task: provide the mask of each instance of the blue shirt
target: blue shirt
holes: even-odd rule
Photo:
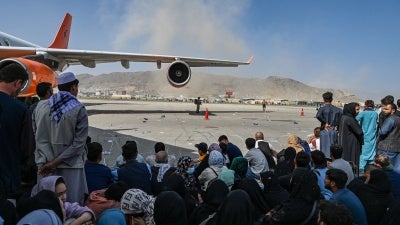
[[[382,126],[380,127],[379,132],[379,136],[385,136],[391,132],[394,127],[394,121],[392,117],[387,117],[389,118],[386,118]]]
[[[359,225],[368,225],[366,213],[364,207],[358,197],[352,192],[348,189],[347,188],[343,188],[334,193],[333,194],[331,199],[335,200],[344,205],[349,209],[352,215],[354,222],[354,224]]]
[[[85,170],[86,179],[89,193],[90,193],[95,190],[99,190],[101,189],[108,188],[113,182],[111,171],[111,169],[104,165],[97,163],[90,162],[86,161],[84,166]]]

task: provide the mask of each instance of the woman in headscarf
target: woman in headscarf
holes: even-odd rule
[[[185,204],[183,200],[176,192],[172,191],[165,191],[160,193],[157,197],[155,201],[154,208],[154,219],[156,225],[187,225],[187,221]]]
[[[198,178],[201,186],[201,188],[204,192],[207,189],[209,182],[214,181],[212,180],[218,179],[218,176],[224,166],[224,160],[223,156],[220,152],[216,151],[212,151],[209,156],[208,163],[209,161],[209,167],[204,170],[200,175]]]
[[[28,214],[18,221],[17,225],[62,225],[63,223],[54,211],[47,209],[39,209],[34,211],[33,211]]]
[[[369,173],[365,182],[353,187],[348,188],[355,193],[362,203],[365,209],[367,216],[368,224],[379,224],[386,212],[388,208],[394,199],[391,190],[391,183],[387,175],[383,170],[379,169],[374,169]]]
[[[196,180],[194,176],[193,175],[188,173],[188,169],[192,166],[192,158],[188,156],[183,156],[178,159],[177,167],[175,173],[180,175],[184,180],[186,189],[191,193],[196,191]]]
[[[297,154],[299,152],[301,151],[304,151],[304,149],[300,143],[299,141],[299,137],[293,134],[290,134],[288,137],[288,146],[286,147],[291,147],[295,149]]]
[[[38,224],[38,219],[42,218],[38,215],[41,215],[43,220],[42,223],[44,223],[52,221],[56,221],[60,220],[61,224],[65,221],[65,211],[63,208],[63,203],[53,191],[47,190],[42,190],[32,197],[20,200],[18,203],[17,211],[19,218],[22,218],[18,224],[24,224],[23,221],[28,222],[26,221],[36,222],[31,224]],[[42,210],[50,210],[55,213],[56,218],[47,212]],[[31,213],[38,210],[41,210],[41,212]],[[47,220],[51,218],[54,219]]]
[[[126,225],[126,220],[125,215],[120,209],[116,208],[111,208],[102,212],[97,222],[97,225]]]
[[[187,214],[187,218],[190,218],[189,217],[196,206],[197,202],[195,197],[197,197],[198,196],[193,196],[185,187],[185,183],[182,177],[177,174],[172,174],[164,178],[163,183],[163,190],[166,191],[174,191],[180,195],[183,200],[184,200]]]
[[[361,147],[363,143],[363,132],[361,127],[355,118],[359,112],[360,108],[359,103],[354,103],[345,104],[343,110],[343,114],[340,119],[339,128],[339,135],[338,142],[343,148],[343,153],[342,158],[347,161],[352,162],[356,165],[357,171],[361,152]]]
[[[215,215],[219,207],[225,199],[229,192],[229,190],[227,186],[224,182],[220,180],[216,180],[208,187],[206,191],[202,197],[204,202],[197,207],[196,207],[190,217],[189,221],[189,225],[200,225],[203,221],[207,220],[204,225],[209,225],[214,224],[215,219]]]
[[[266,200],[259,185],[255,179],[245,178],[240,181],[236,186],[236,188],[246,191],[250,198],[252,202],[255,209],[254,212],[254,216],[257,221],[259,218],[263,218],[264,215],[271,209]]]
[[[293,171],[293,175],[290,184],[290,194],[289,199],[280,204],[275,207],[269,212],[267,214],[275,225],[295,225],[302,224],[306,225],[310,224],[316,224],[318,215],[317,204],[320,197],[320,192],[316,176],[313,172],[308,169],[304,168],[297,168]]]
[[[268,171],[260,174],[261,180],[264,185],[263,193],[266,201],[271,208],[273,208],[289,198],[289,192],[281,186],[278,177],[272,171]]]
[[[254,208],[249,196],[245,191],[238,189],[240,190],[235,190],[230,192],[225,199],[216,215],[216,225],[253,225],[254,221],[255,221],[254,216]]]
[[[155,198],[149,195],[143,191],[139,189],[129,189],[129,190],[125,192],[121,200],[121,209],[125,214],[134,215],[143,214],[143,219],[146,225],[155,225],[154,218],[153,218]]]
[[[232,160],[234,161],[231,163],[230,169],[235,171],[235,180],[239,180],[245,178],[248,170],[248,161],[246,158],[242,157],[236,157]]]
[[[295,167],[294,162],[294,160],[296,156],[296,151],[293,147],[289,147],[279,152],[284,156],[279,157],[277,165],[275,171],[274,170],[275,174],[279,177],[280,176],[288,175],[292,173]]]
[[[59,198],[63,203],[66,214],[66,221],[72,221],[69,225],[76,225],[91,221],[95,221],[96,217],[94,212],[89,208],[80,206],[77,202],[73,203],[67,202],[67,196],[66,192],[67,188],[64,179],[60,176],[47,176],[40,179],[38,183],[32,188],[31,196],[35,195],[39,192],[43,190],[49,190],[55,192]]]

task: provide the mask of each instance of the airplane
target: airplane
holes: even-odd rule
[[[78,50],[68,49],[68,45],[72,20],[72,16],[67,12],[52,42],[48,48],[44,48],[6,33],[0,32],[0,66],[11,61],[19,63],[26,71],[29,77],[28,81],[21,91],[19,97],[28,97],[36,95],[36,87],[39,82],[51,82],[54,88],[57,84],[57,72],[62,72],[71,65],[82,65],[93,69],[99,63],[121,62],[122,67],[129,69],[129,62],[155,62],[159,70],[161,67],[162,63],[170,63],[166,73],[169,84],[177,88],[185,86],[189,81],[191,77],[191,67],[237,67],[240,65],[249,65],[253,59],[253,55],[245,62],[199,58],[175,56],[164,55],[144,54],[117,52]]]

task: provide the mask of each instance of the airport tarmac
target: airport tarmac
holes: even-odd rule
[[[262,131],[266,140],[272,144],[274,149],[278,151],[286,147],[288,134],[295,134],[304,140],[320,124],[315,117],[316,111],[314,107],[279,106],[267,106],[266,113],[262,111],[262,105],[230,104],[214,104],[202,103],[199,115],[195,113],[195,107],[194,103],[166,102],[126,101],[108,100],[94,100],[82,99],[81,101],[85,104],[89,115],[89,135],[93,141],[99,142],[103,145],[105,164],[111,167],[115,165],[115,160],[121,153],[121,146],[128,140],[135,140],[138,144],[139,153],[144,156],[154,154],[154,144],[159,141],[165,143],[168,153],[174,155],[178,158],[184,155],[197,156],[197,152],[194,146],[196,143],[205,142],[209,144],[217,142],[219,136],[224,134],[228,136],[230,142],[235,143],[242,151],[244,155],[247,151],[244,140],[249,137],[254,137],[255,132]],[[208,109],[208,121],[205,117],[205,109]],[[305,115],[301,116],[302,107]]]

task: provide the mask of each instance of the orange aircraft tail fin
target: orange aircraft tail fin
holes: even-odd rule
[[[50,45],[49,48],[54,48],[67,49],[68,47],[69,38],[71,25],[72,21],[72,16],[68,13],[67,13],[64,18],[53,41]]]

